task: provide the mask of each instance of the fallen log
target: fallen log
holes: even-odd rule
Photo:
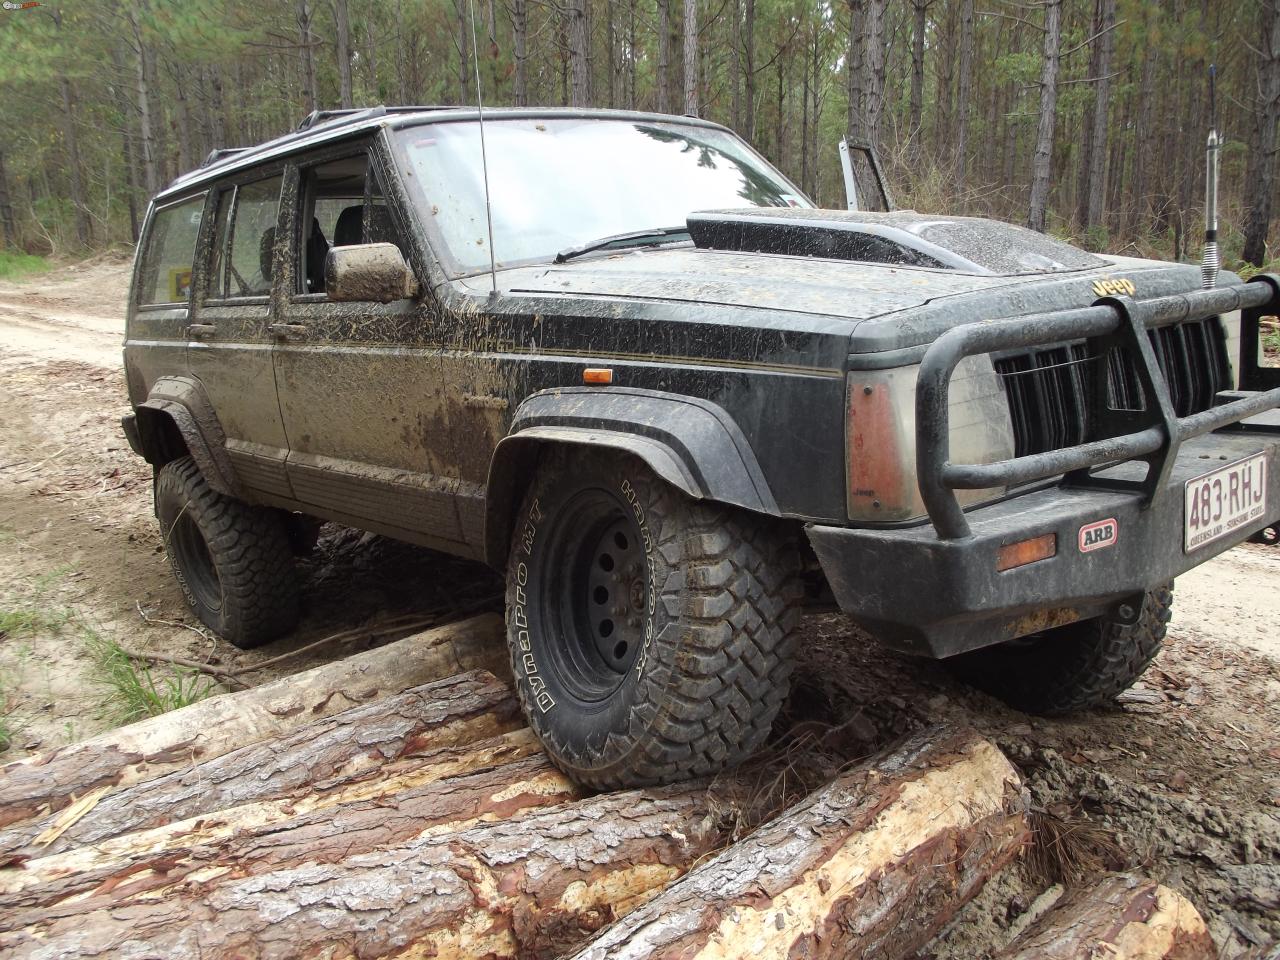
[[[77,913],[167,888],[199,872],[202,883],[226,870],[240,878],[316,864],[327,864],[431,835],[455,833],[482,822],[516,817],[535,809],[573,801],[580,797],[576,787],[546,760],[527,728],[471,747],[439,750],[431,763],[379,783],[376,792],[361,782],[336,802],[317,807],[308,796],[300,811],[285,801],[255,804],[121,837],[97,845],[27,862],[20,869],[0,870],[0,931],[14,930],[53,915],[57,908],[74,899],[70,912]]]
[[[325,863],[312,863],[241,877],[236,864],[219,861],[166,886],[134,890],[127,882],[84,903],[71,901],[38,914],[24,929],[0,933],[0,955],[49,958],[164,957],[168,960],[240,958],[432,956],[458,958],[552,958],[576,947],[582,939],[652,895],[722,843],[729,832],[704,784],[611,794],[441,835],[426,835],[406,844]]]
[[[19,857],[40,857],[152,827],[307,790],[309,803],[320,803],[352,782],[394,775],[394,761],[490,737],[521,727],[523,720],[511,689],[488,673],[473,672],[433,682],[347,710],[272,739],[259,742],[131,786],[111,790],[88,809],[69,808],[0,832],[0,863]]]
[[[103,788],[127,786],[287,732],[305,724],[404,689],[470,669],[508,670],[500,616],[484,615],[418,634],[379,648],[241,692],[226,694],[50,752],[11,762],[0,769],[0,828],[57,811]]]
[[[129,954],[171,958],[417,956],[515,958],[553,958],[574,951],[586,937],[639,907],[724,843],[745,789],[731,779],[710,790],[705,783],[601,796],[351,856],[320,862],[300,842],[283,867],[242,875],[243,854],[218,858],[165,884],[131,877],[44,910],[24,912],[25,928],[0,933],[0,954],[93,958]],[[777,942],[779,916],[792,944],[807,934],[817,948],[854,935],[882,948],[874,956],[897,956],[926,939],[1000,865],[1016,854],[1028,834],[1015,772],[994,747],[970,734],[935,734],[884,756],[833,784],[712,862],[731,865],[716,874],[728,893],[706,887],[707,868],[695,872],[702,880],[676,886],[695,902],[661,895],[662,911],[642,910],[653,930],[673,918],[701,922],[706,936],[723,929],[744,957]],[[729,913],[716,914],[716,904],[732,905]]]
[[[1018,773],[994,745],[970,732],[937,732],[916,738],[902,748],[846,774],[679,880],[578,953],[575,960],[655,960],[659,958],[885,958],[908,956],[924,945],[986,882],[1024,849],[1030,835]]]
[[[1203,920],[1194,907],[1181,895],[1152,881],[1128,875],[1117,875],[1069,894],[996,956],[997,960],[1093,960],[1102,956],[1110,960],[1213,960],[1219,955]]]

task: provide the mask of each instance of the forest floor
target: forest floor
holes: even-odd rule
[[[296,634],[261,651],[242,652],[204,633],[187,612],[167,565],[151,511],[149,467],[130,453],[118,423],[127,406],[120,357],[128,262],[108,256],[0,286],[0,718],[12,731],[12,744],[0,761],[90,735],[117,721],[117,691],[104,684],[101,641],[242,670],[336,632],[390,616],[474,608],[500,592],[501,582],[486,568],[351,530],[327,525],[314,555],[304,563],[304,620]],[[1035,804],[1070,835],[1058,867],[1074,861],[1082,874],[1126,865],[1181,891],[1203,912],[1226,958],[1280,936],[1280,549],[1245,544],[1179,579],[1170,637],[1154,666],[1123,703],[1108,711],[1051,722],[1017,713],[958,683],[939,665],[888,653],[837,614],[812,615],[804,621],[797,687],[783,722],[832,724],[842,757],[864,756],[907,731],[941,721],[971,725],[995,739],[1024,772]],[[989,886],[921,956],[970,959],[1005,940],[1050,900],[1060,877],[1023,864]],[[325,647],[246,675],[255,684],[353,651],[350,644]]]

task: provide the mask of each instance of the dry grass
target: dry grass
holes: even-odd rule
[[[1026,866],[1031,876],[1045,886],[1060,883],[1067,887],[1075,887],[1103,872],[1123,869],[1128,866],[1128,859],[1114,832],[1091,821],[1069,814],[1064,816],[1045,810],[1031,812],[1032,844],[1026,855]]]

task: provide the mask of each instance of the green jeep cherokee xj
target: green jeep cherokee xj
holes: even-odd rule
[[[822,210],[728,129],[695,119],[610,111],[490,110],[410,108],[313,113],[295,133],[250,149],[218,152],[153,199],[135,266],[124,355],[132,413],[123,422],[133,449],[155,467],[155,507],[174,572],[199,619],[231,642],[248,648],[289,631],[296,622],[295,529],[323,518],[505,568],[507,634],[518,691],[530,724],[556,763],[580,782],[602,788],[706,775],[742,759],[763,742],[788,688],[795,622],[816,586],[888,646],[949,661],[973,682],[1023,709],[1052,713],[1103,703],[1133,683],[1157,652],[1169,620],[1172,578],[1278,521],[1276,373],[1258,366],[1258,317],[1277,308],[1277,280],[1228,276],[1205,290],[1197,267],[1091,254],[1019,227],[978,219]]]

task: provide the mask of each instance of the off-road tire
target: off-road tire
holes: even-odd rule
[[[1131,626],[1103,616],[1049,630],[1032,637],[974,651],[947,661],[964,680],[1025,712],[1043,715],[1060,715],[1108,705],[1143,674],[1161,648],[1172,613],[1172,583],[1145,594],[1141,615]]]
[[[693,500],[656,478],[640,460],[603,451],[555,451],[543,455],[517,519],[507,571],[507,631],[518,693],[527,718],[551,759],[576,782],[597,789],[665,783],[711,774],[740,762],[763,743],[788,690],[792,665],[791,641],[802,596],[797,533],[783,522]],[[616,617],[618,630],[604,635],[611,640],[630,632],[632,647],[603,652],[598,628],[576,629],[593,616]],[[612,586],[595,575],[604,558],[596,550],[617,550],[618,570],[640,572]],[[594,579],[579,602],[577,587]]]
[[[212,490],[190,456],[167,463],[158,473],[155,482],[155,508],[169,561],[189,606],[205,625],[235,646],[246,649],[256,647],[292,630],[298,619],[299,598],[294,559],[285,525],[276,511],[250,505]]]

